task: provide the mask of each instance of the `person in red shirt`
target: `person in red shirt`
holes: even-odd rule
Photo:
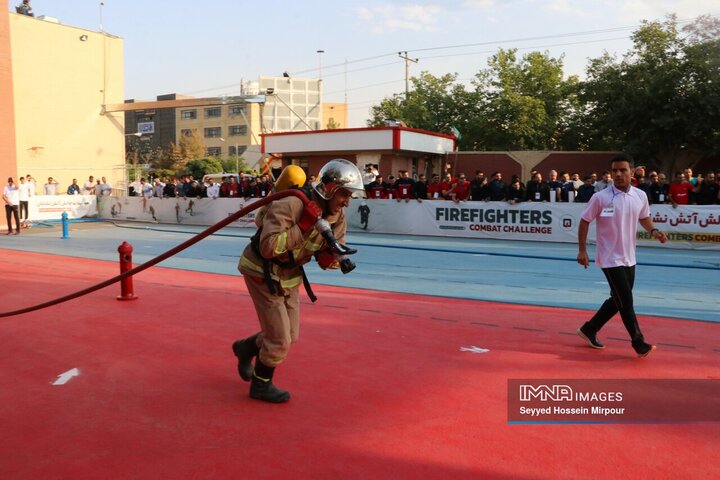
[[[440,176],[437,174],[433,174],[431,182],[427,188],[427,199],[442,199],[442,184],[440,181]]]
[[[455,182],[454,182],[450,173],[445,173],[444,179],[441,183],[441,196],[443,199],[450,200],[452,199],[451,190]]]
[[[456,203],[460,201],[467,201],[470,191],[470,182],[467,181],[464,173],[461,173],[456,181],[451,188],[449,195],[451,200]]]
[[[693,187],[692,184],[686,181],[684,172],[676,172],[676,180],[670,184],[668,197],[671,201],[674,208],[677,208],[678,205],[689,205],[690,195],[693,191]]]

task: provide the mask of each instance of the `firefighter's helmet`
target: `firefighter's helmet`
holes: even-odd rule
[[[365,190],[362,180],[362,176],[356,165],[347,160],[338,158],[330,161],[322,167],[318,175],[318,182],[312,184],[315,190],[320,196],[326,200],[330,200],[339,189],[343,188],[351,192],[354,197],[365,197]]]

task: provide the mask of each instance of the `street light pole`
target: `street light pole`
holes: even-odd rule
[[[319,82],[322,82],[322,54],[324,54],[324,50],[320,49],[315,52],[318,53],[319,59]]]

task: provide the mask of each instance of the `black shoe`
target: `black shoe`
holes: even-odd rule
[[[596,335],[591,335],[587,334],[583,331],[582,327],[577,330],[577,334],[587,342],[590,347],[597,349],[603,349],[606,347],[596,339]]]
[[[252,378],[250,388],[250,397],[256,399],[272,403],[283,403],[290,400],[290,392],[277,388],[272,382],[275,368],[266,366],[258,359],[256,361],[255,368],[252,374]]]
[[[250,391],[250,397],[256,399],[272,403],[284,403],[290,400],[290,394],[288,391],[277,388],[271,381],[266,381],[253,377],[251,382]]]
[[[637,353],[639,357],[647,357],[652,351],[656,349],[656,345],[652,345],[646,344],[645,346],[640,349],[636,350]]]
[[[238,373],[244,381],[250,381],[252,377],[253,367],[252,360],[259,352],[256,342],[257,334],[245,339],[239,340],[233,343],[232,348],[235,355],[238,359]]]

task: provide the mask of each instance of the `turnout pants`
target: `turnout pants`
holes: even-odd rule
[[[250,275],[245,274],[243,276],[258,316],[261,329],[261,333],[258,341],[260,349],[259,358],[265,366],[276,367],[287,357],[291,344],[297,341],[299,334],[299,287],[284,289],[276,284],[277,294],[271,294],[263,279]]]
[[[646,345],[643,335],[638,324],[634,308],[632,290],[634,285],[635,271],[635,266],[628,267],[622,266],[602,269],[610,287],[610,296],[586,325],[590,333],[597,333],[618,311],[630,336],[633,348],[637,351]]]

